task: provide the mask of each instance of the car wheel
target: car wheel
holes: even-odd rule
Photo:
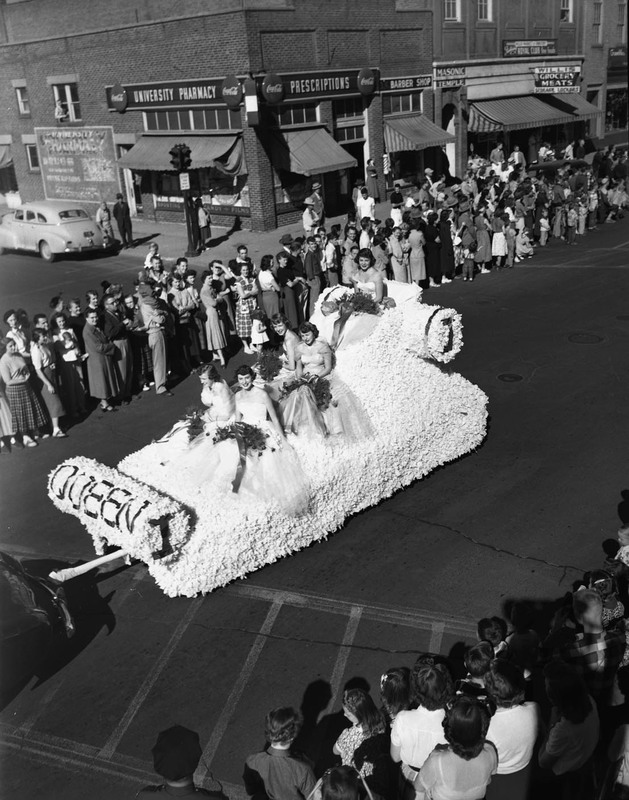
[[[39,251],[41,258],[49,262],[53,262],[57,256],[52,251],[49,244],[45,241],[41,241],[39,247]]]

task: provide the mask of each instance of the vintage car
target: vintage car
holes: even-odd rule
[[[27,572],[19,561],[6,553],[0,551],[0,696],[33,674],[44,664],[55,642],[72,637],[75,631],[74,622],[67,605],[63,588],[49,579],[36,576]]]
[[[111,246],[105,239],[94,219],[85,209],[70,201],[39,201],[25,203],[3,216],[0,226],[0,253],[10,250],[25,250],[39,253],[44,260],[52,262],[61,254],[104,250]]]

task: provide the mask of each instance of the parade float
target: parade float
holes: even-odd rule
[[[112,468],[78,456],[60,464],[49,476],[49,496],[59,510],[76,515],[92,536],[97,554],[114,547],[119,549],[102,560],[123,555],[145,562],[151,575],[168,596],[192,596],[213,590],[339,531],[347,517],[374,506],[437,468],[479,447],[486,433],[487,396],[449,366],[463,345],[461,316],[455,310],[423,303],[418,287],[388,281],[386,301],[377,309],[364,310],[351,291],[340,286],[322,294],[312,318],[323,339],[334,345],[334,377],[348,387],[366,417],[369,434],[359,438],[340,435],[315,437],[287,434],[287,440],[307,481],[307,502],[297,511],[288,509],[267,494],[238,490],[239,480],[228,484],[210,480],[197,486],[165,451],[172,452],[172,436],[178,436],[183,449],[190,439],[190,422],[180,421],[166,437],[133,453]],[[260,446],[241,447],[238,471],[255,470]],[[77,573],[71,571],[54,575],[61,580]]]

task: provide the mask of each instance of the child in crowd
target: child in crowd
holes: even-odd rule
[[[382,704],[383,715],[389,724],[393,722],[400,711],[411,709],[410,669],[406,667],[395,667],[389,669],[381,676],[380,683],[380,693]]]
[[[251,346],[254,351],[261,352],[265,343],[269,342],[269,337],[267,332],[266,317],[263,311],[259,309],[256,309],[251,312],[252,325],[251,336]]]
[[[539,636],[531,627],[534,617],[532,607],[523,603],[514,603],[510,615],[510,620],[514,630],[507,636],[506,641],[511,658],[523,671],[525,678],[529,678],[539,659],[541,642]]]
[[[578,218],[578,213],[573,202],[569,202],[566,214],[566,243],[569,245],[576,245],[576,233]]]
[[[491,643],[494,648],[495,657],[507,657],[507,645],[506,641],[508,629],[506,621],[499,617],[495,616],[490,618],[484,618],[479,621],[477,627],[477,634],[479,641],[485,640]]]
[[[487,700],[487,693],[485,687],[485,676],[489,670],[495,654],[493,645],[488,640],[483,640],[468,648],[464,657],[464,663],[468,673],[465,678],[456,682],[455,687],[457,694],[465,694],[470,696]]]
[[[515,247],[516,263],[520,261],[524,258],[529,258],[533,256],[534,252],[528,229],[524,229],[517,233]]]
[[[463,247],[463,281],[474,281],[475,257],[477,246],[475,241],[471,241],[466,247]]]
[[[588,213],[587,197],[581,196],[579,199],[577,212],[578,214],[577,231],[578,235],[584,235],[586,230],[586,224]]]
[[[315,788],[316,780],[310,763],[292,751],[292,746],[301,728],[302,722],[300,715],[291,707],[281,707],[272,710],[267,714],[265,722],[265,738],[269,745],[266,749],[248,756],[245,763],[244,778],[246,793],[253,797],[280,798],[308,798]]]
[[[505,229],[505,235],[507,243],[507,257],[505,263],[505,267],[513,268],[515,261],[516,244],[517,232],[515,228],[514,222],[510,222],[508,226]]]
[[[543,208],[541,212],[541,216],[539,222],[539,228],[540,232],[539,241],[540,246],[545,246],[547,245],[550,232],[550,228],[549,213],[547,208]]]

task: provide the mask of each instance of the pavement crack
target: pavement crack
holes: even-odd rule
[[[475,545],[492,551],[496,553],[527,561],[531,561],[562,570],[562,577],[559,582],[561,583],[566,574],[570,570],[582,574],[588,571],[582,567],[568,564],[559,564],[536,556],[523,554],[499,547],[488,542],[480,541],[458,529],[448,525],[430,520],[407,515],[400,512],[393,512],[394,515],[440,529],[456,535]]]

